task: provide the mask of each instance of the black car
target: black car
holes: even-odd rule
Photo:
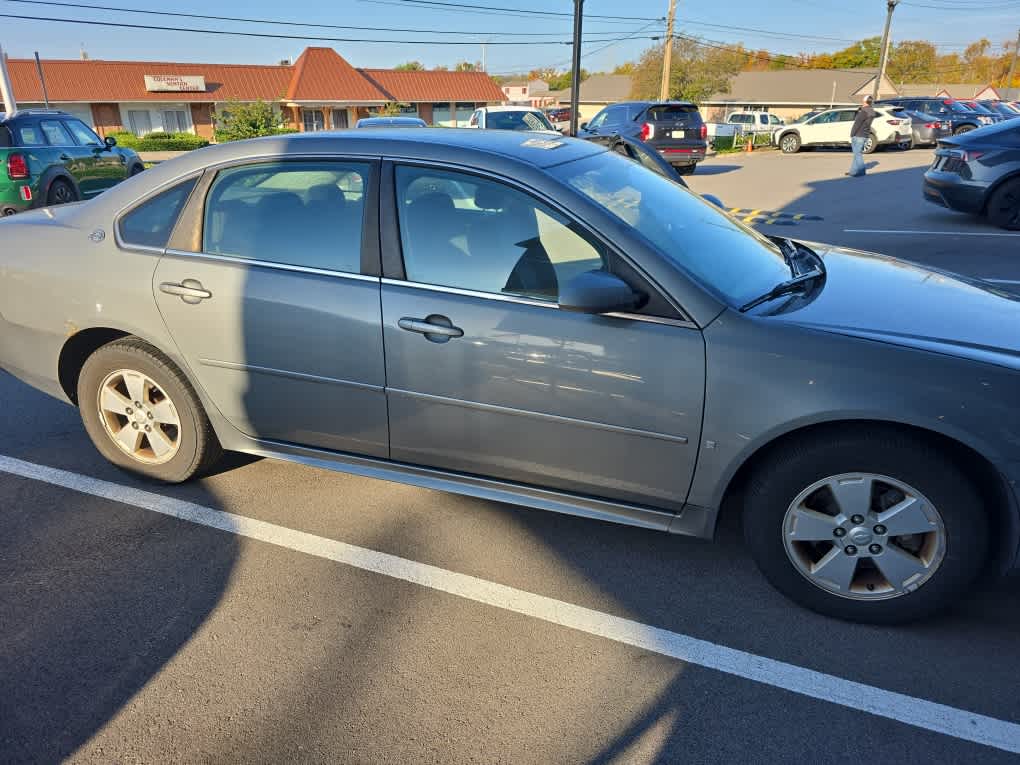
[[[616,135],[643,141],[650,145],[682,174],[692,174],[698,162],[704,159],[707,149],[707,127],[703,121],[696,105],[690,102],[674,101],[644,101],[619,103],[604,108],[589,122],[581,124],[577,137],[609,145],[613,143]]]
[[[923,195],[929,201],[958,211],[986,215],[991,223],[1009,230],[1020,230],[1020,121],[1006,121],[961,135],[940,140],[936,148],[934,162],[924,176]]]
[[[946,98],[921,98],[897,97],[878,101],[877,105],[892,105],[901,106],[909,111],[922,113],[926,118],[949,123],[953,136],[980,128],[998,121],[996,117],[986,113],[984,109],[976,110],[964,102]]]

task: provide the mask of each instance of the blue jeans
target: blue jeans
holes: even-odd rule
[[[863,151],[868,139],[865,137],[851,137],[851,146],[853,154],[853,158],[849,173],[852,176],[860,176],[865,174],[866,170],[863,155]]]

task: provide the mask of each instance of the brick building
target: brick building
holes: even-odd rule
[[[188,132],[212,139],[213,132],[212,111],[228,102],[266,101],[276,105],[286,125],[305,132],[353,126],[355,120],[390,102],[400,103],[403,113],[419,116],[429,124],[449,126],[464,125],[476,106],[501,102],[505,97],[499,86],[484,72],[406,71],[355,68],[331,48],[309,47],[293,64],[267,65],[242,65],[86,60],[44,60],[42,67],[51,107],[68,111],[94,127],[102,135],[125,130],[141,135],[151,131]],[[34,60],[8,60],[14,94],[20,108],[43,106],[43,93]]]

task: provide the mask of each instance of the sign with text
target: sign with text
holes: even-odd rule
[[[204,76],[196,75],[144,75],[145,87],[148,92],[206,92]]]

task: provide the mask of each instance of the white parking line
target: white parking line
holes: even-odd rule
[[[1020,754],[1020,724],[886,690],[746,652],[456,572],[142,490],[0,455],[0,471],[77,491],[344,564],[562,626],[753,681],[964,740]]]
[[[930,230],[884,230],[862,229],[844,229],[843,231],[847,233],[892,234],[921,235],[967,236],[1005,237],[1010,238],[1020,238],[1020,234],[1015,234],[999,232],[961,232]]]

